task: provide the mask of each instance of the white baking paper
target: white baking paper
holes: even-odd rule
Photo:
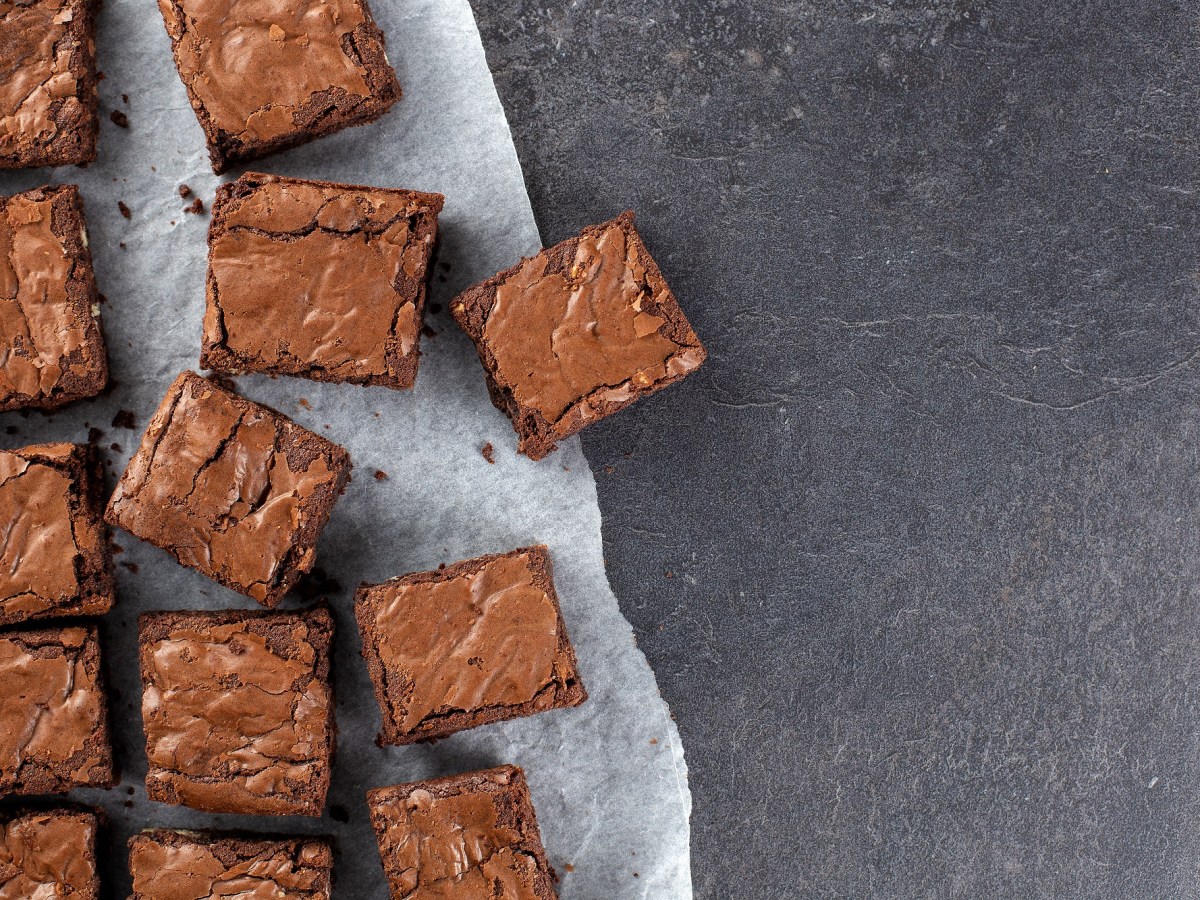
[[[122,786],[111,791],[79,791],[75,798],[104,806],[112,823],[103,856],[117,896],[127,895],[124,841],[142,827],[231,828],[334,835],[337,851],[335,897],[386,898],[386,889],[363,797],[368,788],[503,763],[520,763],[528,772],[547,853],[560,875],[562,900],[691,898],[688,825],[690,798],[679,735],[605,578],[598,506],[591,472],[574,438],[541,463],[517,455],[511,425],[489,402],[478,358],[445,311],[449,296],[541,247],[521,172],[467,0],[376,0],[373,7],[406,96],[384,119],[258,162],[250,168],[293,176],[444,192],[439,272],[431,298],[443,310],[428,317],[437,337],[425,338],[417,386],[410,393],[290,379],[240,378],[238,389],[349,448],[355,476],[319,543],[317,566],[338,584],[329,594],[339,629],[334,663],[340,733],[329,809],[323,819],[214,816],[146,801],[136,653],[136,615],[146,609],[252,607],[254,603],[178,565],[165,554],[119,531],[118,606],[104,620]],[[49,182],[81,184],[103,310],[114,387],[101,398],[72,405],[54,415],[0,414],[0,438],[8,448],[45,440],[82,440],[96,427],[113,476],[122,470],[167,386],[180,370],[197,366],[204,293],[207,215],[185,214],[177,186],[187,183],[209,206],[218,181],[209,168],[202,135],[171,61],[167,36],[153,0],[104,0],[98,35],[102,123],[99,161],[85,168],[0,173],[0,192],[10,193]],[[350,603],[357,584],[536,542],[550,544],[566,620],[590,697],[583,706],[465,732],[431,746],[380,749],[373,742],[380,720],[360,651]],[[111,424],[121,409],[136,414],[134,431]],[[127,130],[108,120],[112,109],[128,114]],[[489,441],[495,448],[494,466],[479,451]]]

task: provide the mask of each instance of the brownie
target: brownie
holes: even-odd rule
[[[95,159],[98,129],[93,0],[28,0],[0,3],[0,169],[81,164]]]
[[[535,460],[555,450],[557,441],[694,371],[705,360],[705,352],[635,228],[632,211],[607,223],[584,229],[581,235],[549,248],[457,296],[450,305],[453,316],[474,343],[484,367],[492,402],[509,416],[519,437],[519,450]]]
[[[193,900],[197,898],[270,898],[274,900],[328,900],[331,896],[332,849],[328,841],[320,838],[228,834],[151,830],[133,836],[129,841],[129,867],[133,883],[132,900]]]
[[[365,0],[300,0],[159,0],[177,67],[205,135],[214,172],[220,173],[233,163],[249,160],[378,118],[400,98],[401,90],[385,54],[383,35],[376,26]]]
[[[40,188],[0,198],[0,411],[28,408],[54,409],[72,401],[95,396],[106,386],[108,374],[105,348],[99,324],[99,305],[79,190],[73,185]]]
[[[268,408],[245,399],[193,373],[185,371],[171,385],[108,504],[105,520],[169,552],[180,562],[269,607],[274,607],[301,575],[313,567],[316,541],[349,478],[351,465],[347,451]]]
[[[519,767],[508,765],[444,778],[382,788],[368,792],[367,799],[392,900],[480,900],[503,897],[524,900],[555,900],[554,873],[547,862],[524,774]]]
[[[416,376],[429,262],[437,236],[437,218],[444,200],[443,195],[291,179],[251,172],[218,189],[209,232],[209,263],[201,367],[229,374],[248,372],[305,377],[320,381],[380,385],[398,389],[411,388]]]
[[[108,533],[101,517],[102,474],[98,468],[98,458],[87,445],[53,443],[0,452],[0,627],[31,619],[72,615],[96,615],[108,612],[113,602],[112,553]]]
[[[91,625],[31,630],[0,630],[0,761],[0,793],[25,794],[60,793],[80,786],[110,786],[115,782],[97,627]]]
[[[98,900],[101,891],[97,866],[96,843],[100,820],[93,811],[75,808],[56,808],[36,811],[25,811],[0,818],[0,900],[35,900],[63,897],[72,900]]]
[[[329,784],[336,731],[330,673],[330,647],[334,626],[330,611],[320,607],[301,612],[159,612],[140,615],[138,643],[143,691],[142,711],[148,761],[147,794],[153,800],[211,812],[321,816]]]
[[[464,729],[582,703],[586,697],[556,595],[547,547],[534,546],[457,563],[444,569],[402,576],[379,585],[362,585],[357,592],[355,610],[363,638],[362,650],[384,718],[379,743],[395,745],[443,737]]]

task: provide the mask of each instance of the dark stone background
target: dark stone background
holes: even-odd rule
[[[1196,248],[1200,156],[1200,6],[1195,2],[995,0],[641,0],[476,0],[476,10],[547,244],[630,205],[712,356],[702,373],[589,431],[583,442],[598,477],[610,576],[682,728],[694,789],[694,874],[699,898],[884,897],[1200,897],[1200,527],[1200,275]]]

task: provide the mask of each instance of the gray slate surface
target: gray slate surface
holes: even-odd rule
[[[547,243],[630,206],[712,355],[702,373],[588,432],[583,445],[598,475],[610,576],[681,725],[693,777],[696,896],[703,898],[882,897],[1200,897],[1200,622],[1200,452],[1200,270],[1196,246],[1200,125],[1197,2],[762,0],[586,0],[550,5],[522,0],[477,0],[476,9]]]

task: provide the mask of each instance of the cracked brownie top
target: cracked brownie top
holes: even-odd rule
[[[63,792],[79,786],[109,786],[113,780],[113,765],[100,663],[99,637],[95,626],[0,632],[0,772],[0,793],[30,794]]]
[[[402,93],[384,51],[384,39],[363,0],[159,0],[178,70],[207,139],[214,170],[221,173],[231,162],[253,158],[350,126],[369,122],[386,112]]]
[[[13,451],[0,451],[0,626],[37,617],[106,613],[114,602],[110,544],[101,518],[96,479],[90,470],[92,461],[87,446],[64,443],[33,445]]]
[[[29,407],[52,409],[74,400],[96,395],[107,383],[106,355],[98,321],[99,307],[79,192],[75,186],[40,188],[0,199],[0,411]]]
[[[199,898],[245,897],[278,900],[326,900],[330,897],[333,856],[329,842],[316,838],[273,838],[162,830],[153,830],[133,836],[129,841],[129,866],[133,881],[133,900],[195,900]]]
[[[67,897],[71,900],[97,900],[100,888],[96,856],[98,821],[95,813],[79,808],[60,808],[19,813],[0,823],[0,898],[7,900]]]
[[[93,0],[0,0],[0,169],[85,163],[95,158],[98,127],[93,14]]]
[[[349,477],[350,459],[345,450],[273,411],[223,389],[193,373],[185,372],[173,383],[110,500],[105,519],[173,554],[177,560],[268,606],[275,606],[299,576],[313,567],[316,540]]]
[[[476,900],[487,897],[503,897],[509,900],[554,900],[553,873],[547,863],[523,770],[512,765],[438,779],[377,789],[368,793],[370,811],[392,900]]]
[[[464,292],[451,303],[451,313],[475,344],[486,372],[493,403],[509,415],[519,436],[519,449],[536,460],[555,450],[557,441],[696,370],[705,359],[705,351],[635,228],[633,213],[627,212],[612,221],[585,229],[581,234],[544,251]]]
[[[444,199],[441,195],[307,181],[250,173],[218,189],[209,236],[209,264],[201,366],[233,375],[248,371],[307,377],[324,381],[411,387],[416,376],[428,267],[437,232],[437,217]]]
[[[535,546],[461,562],[440,570],[406,575],[378,585],[361,585],[356,596],[355,611],[363,636],[363,651],[384,717],[380,743],[403,744],[447,736],[459,730],[582,703],[586,696],[560,611],[547,547]]]
[[[225,612],[151,613],[139,617],[139,644],[143,692],[142,709],[148,761],[147,788],[149,798],[212,812],[321,815],[328,788],[335,731],[329,671],[329,649],[334,621],[326,608],[300,612]]]

